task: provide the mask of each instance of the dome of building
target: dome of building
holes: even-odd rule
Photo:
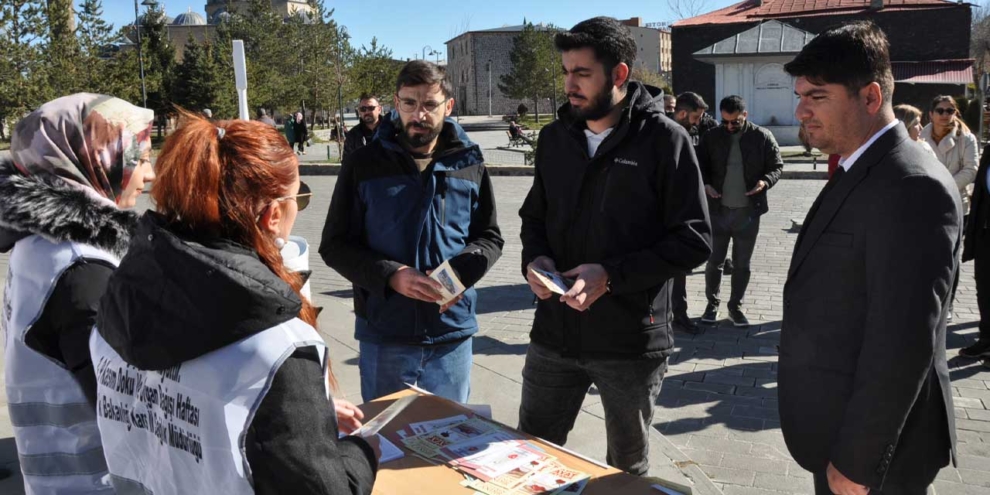
[[[223,7],[222,7],[215,11],[211,18],[211,24],[220,24],[229,20],[232,15]]]
[[[205,18],[201,15],[195,12],[190,11],[186,13],[179,14],[171,24],[173,25],[182,26],[205,25],[207,24]]]

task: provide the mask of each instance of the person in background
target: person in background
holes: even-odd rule
[[[469,400],[474,336],[478,331],[476,285],[501,256],[503,241],[497,221],[495,195],[481,149],[450,116],[454,106],[453,88],[442,67],[419,59],[406,64],[398,74],[394,102],[397,109],[381,123],[374,141],[345,158],[335,186],[319,252],[324,262],[354,284],[355,336],[360,348],[359,366],[362,398],[369,401],[407,388],[406,383],[416,385],[435,394],[462,403]],[[467,290],[441,305],[440,284],[428,276],[446,261]]]
[[[770,131],[749,121],[745,102],[740,96],[728,96],[721,101],[719,107],[722,118],[722,126],[705,134],[698,145],[698,158],[708,197],[713,233],[713,253],[706,266],[706,296],[708,303],[700,321],[713,324],[719,320],[720,290],[725,258],[731,240],[735,267],[731,276],[731,289],[728,307],[729,317],[735,327],[748,327],[750,323],[743,310],[743,301],[751,276],[750,264],[755,248],[760,226],[760,217],[769,211],[767,191],[777,183],[782,172],[783,164],[777,143]]]
[[[5,380],[8,408],[27,494],[112,494],[97,423],[96,376],[87,343],[96,319],[98,302],[119,260],[126,253],[137,215],[123,210],[134,207],[145,185],[156,178],[150,161],[153,112],[116,98],[93,94],[75,94],[48,102],[16,124],[11,137],[11,158],[0,165],[0,252],[10,253],[0,324],[5,334]]]
[[[675,108],[672,119],[683,127],[689,134],[695,149],[700,140],[699,129],[699,124],[708,107],[702,97],[696,93],[686,92],[677,96]],[[690,334],[697,334],[699,330],[698,326],[688,315],[688,308],[686,286],[686,274],[674,276],[671,297],[671,308],[674,317],[673,324],[675,328]]]
[[[181,111],[182,125],[167,138],[156,164],[158,175],[151,192],[157,211],[147,211],[139,221],[129,251],[108,284],[88,346],[96,366],[98,403],[128,411],[130,416],[102,413],[98,419],[108,467],[117,493],[203,494],[371,494],[378,457],[372,444],[355,436],[338,437],[338,431],[349,432],[360,426],[361,413],[352,403],[329,396],[337,388],[328,364],[326,344],[316,330],[316,310],[300,293],[302,277],[284,267],[280,251],[310,197],[299,178],[297,157],[274,128],[256,121],[212,121]],[[159,430],[168,428],[169,442],[160,441]]]
[[[267,125],[274,127],[277,127],[275,122],[269,115],[268,117],[267,111],[263,108],[259,108],[257,111],[257,120]]]
[[[297,154],[306,155],[305,147],[306,143],[309,138],[307,125],[304,116],[302,112],[296,112],[292,124],[292,132],[294,143],[298,147]]]
[[[346,133],[345,141],[343,151],[343,158],[345,158],[358,149],[362,148],[372,141],[375,133],[381,121],[382,108],[377,97],[368,93],[361,94],[359,105],[357,109],[360,122]],[[335,117],[335,124],[338,122]]]
[[[974,261],[977,300],[980,316],[978,337],[977,341],[959,351],[960,356],[975,359],[983,359],[984,366],[990,368],[990,227],[990,176],[987,171],[990,167],[990,145],[983,150],[971,202],[971,217],[965,228],[963,247],[962,262]]]
[[[922,126],[921,121],[922,114],[921,110],[913,106],[905,104],[900,104],[893,107],[895,117],[906,127],[910,138],[921,146],[929,153],[937,157],[933,149],[925,140],[921,139]]]
[[[937,96],[932,100],[929,111],[930,123],[921,130],[920,138],[928,143],[941,163],[947,168],[958,186],[963,203],[964,225],[968,220],[971,193],[976,176],[979,157],[977,139],[962,119],[954,98],[950,96]],[[948,315],[949,322],[953,320],[953,309],[952,304],[958,284],[958,277],[954,283]],[[963,350],[960,355],[966,357],[971,357]]]
[[[674,113],[676,108],[676,96],[669,94],[665,94],[663,97],[664,110],[664,114],[670,118]]]

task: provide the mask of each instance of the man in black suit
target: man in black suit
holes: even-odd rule
[[[886,35],[871,23],[857,22],[823,31],[784,70],[796,77],[795,90],[799,100],[796,112],[813,147],[842,157],[840,165],[811,208],[798,238],[785,287],[779,363],[779,410],[785,441],[795,461],[814,474],[816,494],[924,494],[941,467],[949,463],[955,444],[953,410],[945,350],[946,317],[961,241],[961,203],[956,185],[947,170],[908,137],[907,130],[894,119],[891,100],[894,87]]]
[[[980,313],[979,332],[977,341],[959,350],[959,355],[966,358],[983,359],[984,366],[990,369],[990,181],[988,181],[988,169],[990,169],[990,146],[984,148],[971,201],[971,214],[966,226],[962,262],[974,260],[977,300]]]

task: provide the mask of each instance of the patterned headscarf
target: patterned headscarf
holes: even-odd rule
[[[15,166],[24,174],[51,173],[67,181],[93,190],[100,196],[115,201],[127,184],[142,155],[150,152],[150,137],[153,115],[151,110],[138,107],[120,99],[103,95],[79,93],[50,101],[18,122],[12,134],[10,149]]]

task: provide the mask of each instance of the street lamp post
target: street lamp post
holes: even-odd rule
[[[488,116],[492,118],[492,61],[490,58],[487,63],[488,79]]]
[[[135,27],[137,35],[138,54],[139,58],[140,74],[143,107],[147,108],[147,97],[145,79],[145,73],[143,59],[143,55],[142,40],[140,28],[141,23],[140,19],[138,1],[134,0],[135,16]],[[157,5],[158,2],[151,0],[144,0],[140,4],[150,8],[151,8]]]
[[[425,60],[426,52],[426,51],[428,48],[431,52],[432,55],[433,50],[431,46],[427,45],[422,48],[422,54],[421,59]]]

